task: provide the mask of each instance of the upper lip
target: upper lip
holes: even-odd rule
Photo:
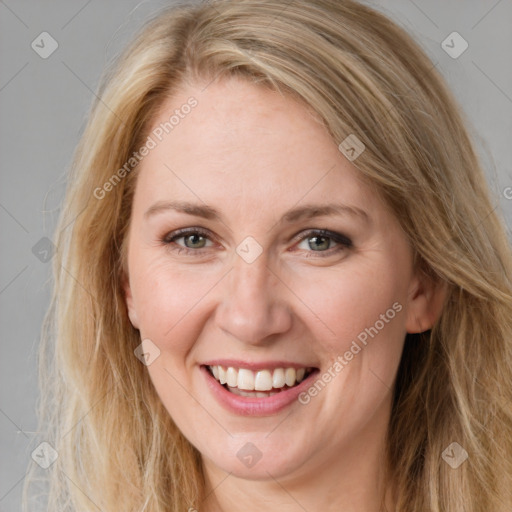
[[[236,359],[215,359],[202,363],[206,366],[218,366],[238,368],[249,369],[254,371],[267,369],[284,368],[293,368],[297,369],[302,368],[317,368],[313,365],[282,360],[262,361],[247,361]]]

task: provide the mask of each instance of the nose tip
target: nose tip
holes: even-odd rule
[[[218,306],[215,317],[217,326],[238,340],[247,344],[263,344],[273,335],[283,333],[290,329],[292,324],[291,309],[279,292],[280,284],[277,278],[266,265],[265,261],[261,260],[251,264],[243,263],[235,267],[228,277],[221,302]]]

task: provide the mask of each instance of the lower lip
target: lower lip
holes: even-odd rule
[[[253,398],[240,396],[230,392],[214,378],[206,367],[201,366],[201,370],[205,375],[207,384],[213,394],[223,407],[229,411],[244,416],[266,416],[278,413],[294,402],[298,400],[298,396],[307,389],[319,370],[314,370],[311,374],[298,385],[283,391],[278,392],[274,395],[262,398],[255,397]]]

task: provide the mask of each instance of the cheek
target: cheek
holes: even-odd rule
[[[194,370],[193,361],[189,356],[204,326],[200,321],[209,294],[219,280],[219,276],[213,272],[207,273],[203,272],[197,267],[184,268],[160,258],[145,261],[140,260],[133,267],[132,286],[136,300],[142,340],[148,338],[161,350],[159,356],[147,368],[156,391],[167,410],[180,429],[196,437],[202,437],[200,431],[193,434],[196,428],[195,418],[201,417],[201,408],[195,401],[190,399],[190,391],[193,387]]]
[[[366,337],[372,339],[368,332],[376,333],[372,328],[376,325],[380,337],[399,339],[403,331],[403,319],[398,310],[405,309],[400,306],[404,298],[403,284],[404,280],[391,268],[387,261],[381,260],[372,265],[359,266],[351,265],[340,266],[338,271],[324,272],[317,272],[309,277],[303,275],[293,288],[297,295],[314,313],[310,328],[316,335],[316,339],[322,342],[325,350],[333,357],[342,354],[350,348],[353,340],[360,339],[363,343]]]
[[[320,378],[325,378],[326,390],[318,393],[321,398],[316,400],[317,391],[311,387],[305,400],[311,399],[312,415],[321,417],[323,411],[347,425],[347,431],[355,431],[367,422],[389,396],[400,360],[405,334],[405,279],[398,271],[391,268],[389,262],[383,258],[372,266],[353,268],[347,265],[334,274],[317,279],[313,282],[305,279],[297,293],[315,313],[318,319],[313,318],[308,327],[315,340],[329,356]],[[326,430],[333,439],[340,439],[345,435],[332,425],[338,424],[336,419]],[[347,409],[351,411],[350,419],[346,417]]]
[[[202,301],[214,287],[219,277],[215,272],[203,272],[198,268],[187,268],[171,264],[163,258],[134,266],[134,279],[131,278],[133,293],[140,325],[141,336],[152,340],[163,350],[170,348],[178,352],[187,349],[191,342],[191,334],[187,335],[182,331],[188,331],[194,324],[193,319],[198,313]]]

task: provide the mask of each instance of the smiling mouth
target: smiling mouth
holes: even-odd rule
[[[211,375],[227,390],[235,395],[254,398],[263,398],[273,396],[296,386],[309,376],[316,369],[312,367],[264,369],[256,371],[244,368],[226,367],[218,365],[206,366]]]

